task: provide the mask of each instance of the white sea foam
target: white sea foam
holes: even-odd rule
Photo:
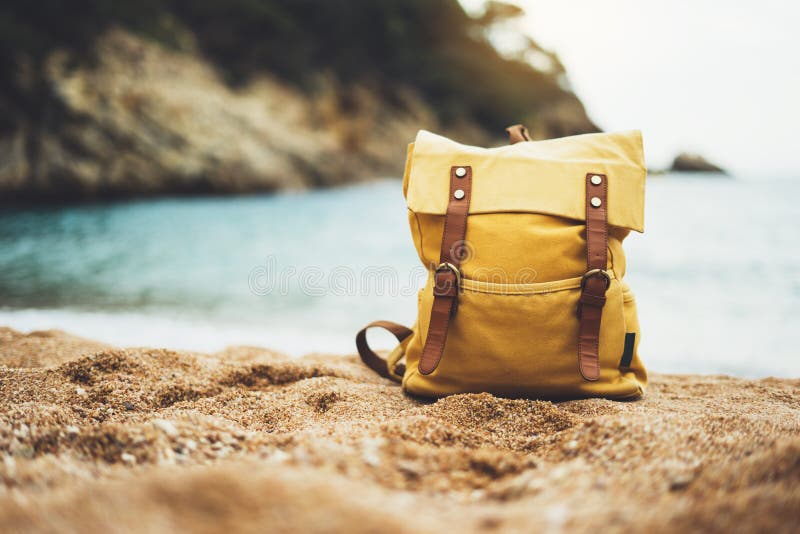
[[[301,327],[292,330],[256,325],[229,324],[221,320],[214,321],[129,312],[91,312],[63,309],[31,310],[0,310],[0,324],[25,332],[41,330],[58,329],[80,336],[122,347],[154,347],[205,352],[209,353],[219,351],[230,346],[245,345],[268,348],[293,356],[314,352],[344,354],[354,352],[352,336],[347,337],[321,333],[307,336]]]

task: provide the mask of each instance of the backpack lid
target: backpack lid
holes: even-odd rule
[[[409,147],[404,182],[404,188],[408,209],[417,213],[445,215],[449,199],[450,167],[455,166],[471,166],[473,171],[470,214],[509,212],[535,212],[585,221],[585,182],[587,173],[605,174],[608,179],[608,224],[640,232],[644,231],[644,193],[646,172],[640,131],[588,134],[543,141],[523,142],[491,149],[464,145],[422,129]]]

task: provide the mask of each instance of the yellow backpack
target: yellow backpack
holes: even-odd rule
[[[581,135],[532,143],[523,126],[509,127],[510,146],[488,149],[463,145],[423,130],[408,149],[403,185],[412,237],[420,259],[429,271],[428,281],[418,296],[418,320],[412,329],[386,321],[373,322],[358,333],[355,341],[362,360],[380,375],[400,381],[408,393],[432,397],[468,392],[488,392],[499,395],[557,399],[595,396],[622,399],[641,397],[648,377],[637,352],[640,336],[634,296],[623,280],[627,266],[621,243],[631,230],[643,232],[645,169],[640,132]],[[385,361],[368,347],[365,331],[374,325],[391,331],[400,342]]]

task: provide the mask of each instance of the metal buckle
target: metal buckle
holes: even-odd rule
[[[605,278],[606,282],[606,291],[610,286],[611,282],[611,278],[610,274],[606,271],[602,269],[592,269],[584,274],[581,280],[581,289],[584,290],[587,279],[597,275],[601,275]]]
[[[456,292],[460,291],[461,283],[461,274],[459,269],[454,265],[448,262],[442,262],[436,267],[435,274],[443,270],[448,270],[452,272],[455,276],[456,280]],[[436,282],[434,277],[434,286]]]

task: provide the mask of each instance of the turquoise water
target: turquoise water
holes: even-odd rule
[[[298,194],[228,198],[171,199],[73,206],[6,209],[0,212],[0,323],[22,330],[56,328],[121,345],[153,345],[209,351],[237,343],[265,346],[295,354],[315,351],[335,353],[353,352],[353,334],[364,323],[379,317],[411,324],[416,314],[416,292],[424,277],[410,240],[399,180],[384,180],[364,185]],[[637,295],[643,331],[641,350],[648,366],[659,371],[727,373],[744,376],[800,376],[800,252],[797,223],[800,182],[692,177],[655,177],[648,181],[646,234],[632,234],[626,242],[629,262],[628,281]],[[389,339],[375,335],[376,344],[390,346]]]

